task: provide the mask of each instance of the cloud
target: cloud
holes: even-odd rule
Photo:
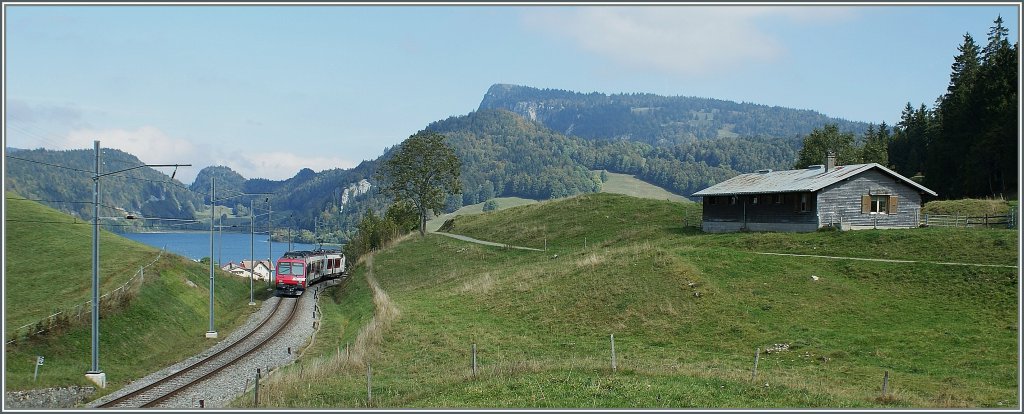
[[[272,180],[282,180],[295,176],[302,168],[309,168],[315,171],[320,171],[337,168],[353,168],[357,163],[339,157],[302,155],[286,152],[277,151],[273,152],[249,152],[239,151],[232,157],[219,162],[231,168],[246,178],[264,178]]]
[[[126,129],[108,129],[104,130],[82,129],[72,130],[64,141],[64,149],[92,148],[94,140],[99,140],[102,148],[115,148],[133,154],[145,163],[178,163],[178,160],[194,156],[196,148],[192,143],[186,140],[169,136],[158,128],[151,126],[144,126],[134,130]]]
[[[154,164],[193,164],[193,167],[186,167],[180,168],[175,178],[186,184],[190,184],[201,167],[193,160],[197,159],[198,152],[196,146],[187,140],[170,136],[154,126],[145,126],[135,129],[76,129],[69,132],[66,137],[56,143],[56,149],[93,149],[93,141],[99,140],[102,148],[111,148],[123,151],[135,156],[145,163]],[[170,174],[172,170],[159,167],[159,171]]]
[[[685,76],[714,73],[740,65],[776,61],[787,53],[785,45],[766,28],[777,24],[811,24],[848,15],[846,9],[822,7],[720,6],[670,6],[666,7],[583,7],[545,11],[527,16],[527,24],[569,39],[582,49],[626,66],[652,69],[662,72]]]
[[[9,122],[54,124],[63,125],[71,125],[79,123],[82,117],[82,111],[75,107],[67,105],[31,104],[25,101],[18,99],[7,99],[6,106],[5,120]]]
[[[200,170],[210,165],[225,165],[247,178],[264,178],[272,180],[282,180],[295,176],[302,168],[309,168],[315,171],[337,168],[352,168],[358,163],[337,157],[303,155],[288,152],[276,151],[271,152],[245,149],[226,152],[221,149],[210,148],[208,144],[194,144],[187,139],[171,136],[154,126],[144,126],[136,129],[74,129],[65,136],[48,140],[47,148],[60,150],[69,149],[92,149],[94,140],[100,140],[101,147],[118,149],[134,155],[144,163],[157,164],[189,164],[193,166],[179,168],[175,178],[187,185],[192,183]],[[170,175],[171,169],[159,168],[163,172]]]

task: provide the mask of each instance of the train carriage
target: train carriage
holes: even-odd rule
[[[275,276],[276,295],[299,295],[310,286],[325,280],[335,279],[346,275],[346,263],[344,254],[337,250],[316,250],[312,251],[294,251],[285,253],[277,262]]]

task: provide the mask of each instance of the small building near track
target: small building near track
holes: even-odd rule
[[[271,262],[268,260],[258,260],[254,262],[247,260],[243,260],[238,264],[231,262],[221,268],[238,276],[248,278],[250,274],[250,268],[255,279],[260,280],[269,280],[271,275]]]
[[[835,166],[835,157],[830,155],[825,165],[813,165],[805,169],[780,171],[760,170],[754,173],[742,174],[692,194],[703,199],[703,231],[713,233],[745,231],[811,232],[823,227],[836,227],[844,230],[876,228],[911,228],[919,226],[922,196],[937,196],[935,192],[877,163]]]

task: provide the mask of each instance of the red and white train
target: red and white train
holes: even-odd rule
[[[276,295],[300,295],[308,287],[321,281],[339,278],[346,275],[346,266],[345,255],[337,250],[317,250],[313,251],[294,251],[285,253],[277,262],[275,276]]]

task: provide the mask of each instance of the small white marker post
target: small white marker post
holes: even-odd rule
[[[613,372],[615,372],[617,367],[616,366],[615,344],[614,339],[614,334],[610,334],[611,350],[611,367]]]
[[[43,365],[44,361],[44,357],[42,356],[38,356],[37,359],[35,366],[35,371],[33,380],[34,382],[37,380],[39,369],[39,367]]]
[[[756,349],[754,365],[753,367],[751,381],[752,381],[756,378],[757,372],[757,367],[759,360],[760,352],[760,348]]]
[[[367,367],[367,406],[372,405],[372,370],[370,365],[368,362]]]

